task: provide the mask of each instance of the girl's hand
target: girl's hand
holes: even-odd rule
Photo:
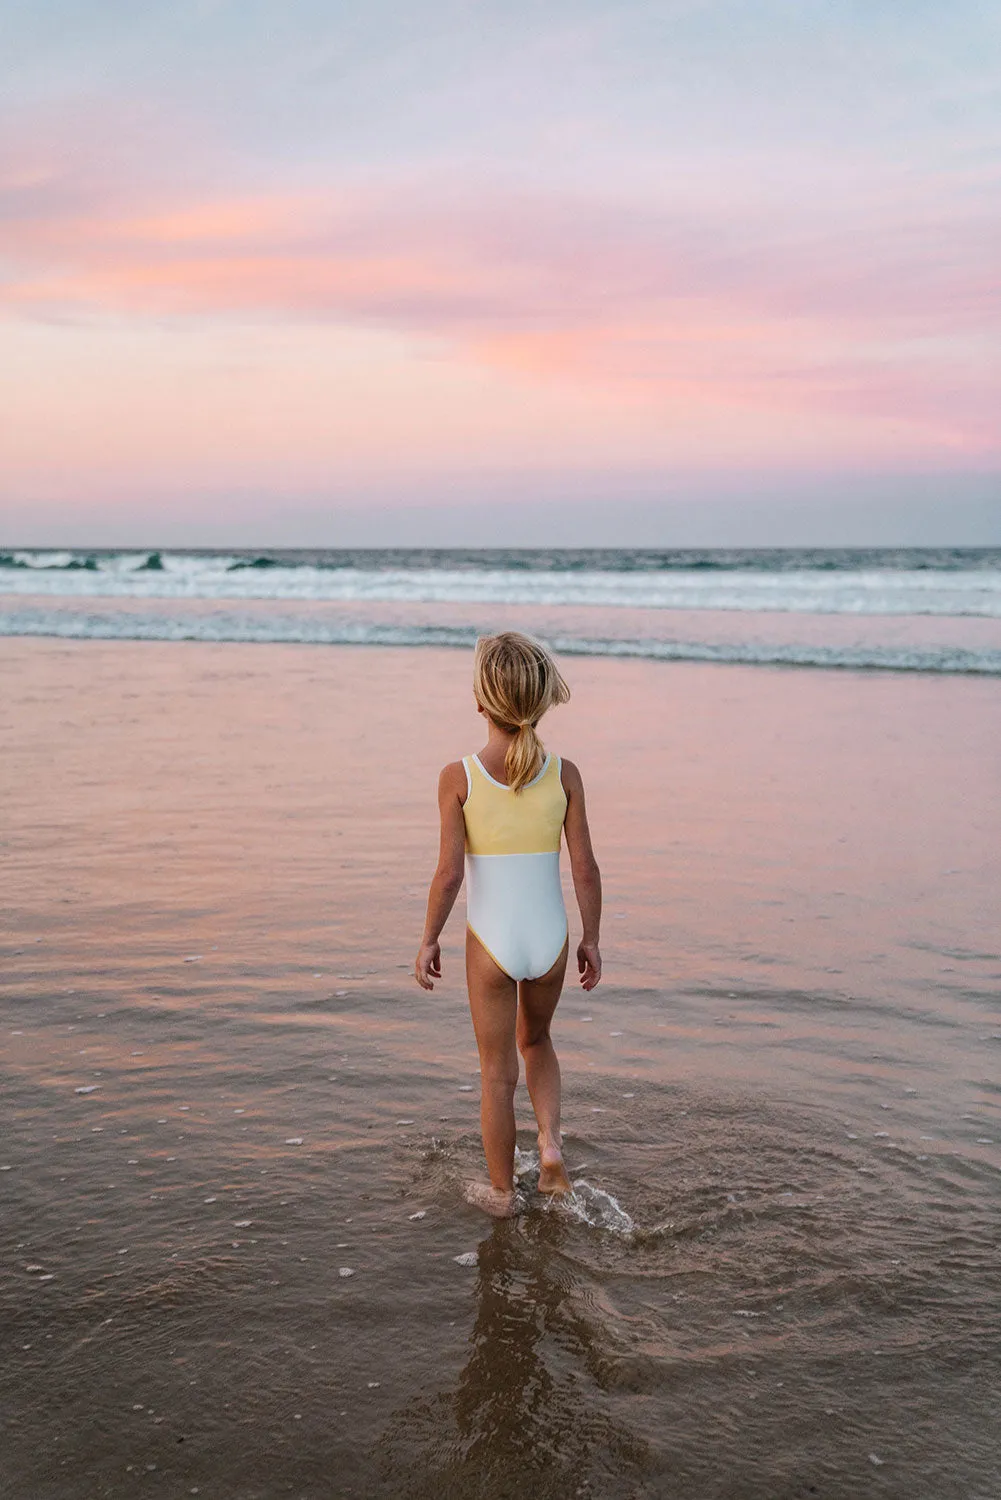
[[[577,962],[582,988],[586,991],[592,990],[600,981],[602,969],[602,964],[598,944],[581,942],[577,950]]]
[[[422,943],[416,959],[414,971],[416,980],[421,987],[427,990],[434,990],[433,979],[441,979],[440,945],[437,941],[433,943]]]

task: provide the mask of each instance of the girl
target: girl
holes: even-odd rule
[[[549,1029],[563,986],[568,953],[568,928],[559,875],[560,834],[565,833],[583,931],[576,958],[582,987],[589,992],[600,980],[599,928],[601,904],[601,876],[592,850],[580,773],[572,763],[547,754],[536,730],[546,710],[569,700],[569,690],[545,647],[521,634],[506,632],[478,640],[474,659],[474,696],[489,733],[482,751],[446,766],[438,779],[441,834],[439,861],[430,889],[425,930],[415,964],[416,982],[429,991],[441,974],[439,936],[462,885],[464,858],[467,881],[466,972],[470,1006],[481,1065],[481,1128],[491,1186],[471,1184],[466,1196],[495,1216],[504,1218],[519,1210],[513,1174],[516,1133],[513,1098],[519,1075],[518,1050],[525,1061],[526,1081],[539,1128],[540,1191],[557,1194],[571,1190],[562,1157],[559,1066]]]

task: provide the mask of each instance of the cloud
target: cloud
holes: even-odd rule
[[[945,446],[978,453],[996,448],[997,233],[990,199],[928,178],[881,201],[864,191],[853,204],[837,193],[828,205],[749,199],[710,207],[700,192],[638,201],[607,186],[589,193],[532,191],[507,179],[396,171],[361,182],[346,176],[291,190],[264,183],[241,192],[197,181],[187,188],[181,160],[172,158],[169,176],[142,173],[134,159],[105,166],[84,145],[63,152],[50,140],[43,149],[0,164],[0,310],[22,319],[111,314],[155,318],[319,320],[391,329],[533,380],[605,385],[636,400],[688,399],[926,424]]]
[[[8,271],[2,296],[8,306],[71,298],[99,307],[132,306],[212,314],[237,308],[383,317],[430,327],[466,322],[562,326],[619,312],[702,302],[739,309],[744,318],[832,318],[885,327],[896,321],[950,329],[972,325],[983,317],[997,288],[997,230],[987,205],[967,207],[961,218],[936,202],[933,184],[919,200],[812,223],[792,205],[708,211],[699,203],[637,204],[615,196],[520,190],[508,184],[401,176],[365,189],[352,182],[306,191],[185,195],[169,187],[149,192],[71,175],[9,166],[0,178],[0,212]]]

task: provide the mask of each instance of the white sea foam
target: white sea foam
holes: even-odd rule
[[[989,568],[812,568],[764,570],[679,568],[624,570],[593,568],[436,567],[278,566],[254,568],[229,555],[154,554],[158,564],[150,568],[148,554],[119,554],[87,560],[83,554],[18,552],[9,555],[16,565],[0,568],[0,593],[85,598],[244,599],[302,601],[360,601],[597,606],[686,610],[767,611],[875,615],[919,614],[1001,617],[1001,570]]]
[[[282,642],[309,645],[474,646],[477,628],[448,625],[397,625],[278,616],[275,620],[228,612],[223,615],[172,616],[108,610],[73,613],[41,609],[0,610],[0,636],[50,636],[65,640],[202,640],[251,643]],[[1001,677],[1001,649],[943,645],[890,646],[877,642],[849,646],[796,643],[702,640],[600,639],[596,637],[549,636],[549,644],[562,655],[585,655],[659,661],[714,661],[761,666],[847,667],[898,672],[955,672]]]

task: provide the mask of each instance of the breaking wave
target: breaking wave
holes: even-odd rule
[[[479,632],[473,625],[395,624],[279,614],[243,614],[233,611],[173,616],[132,610],[120,613],[111,608],[75,612],[37,608],[0,611],[0,635],[102,640],[186,641],[413,647],[472,647]],[[600,637],[547,634],[551,648],[564,655],[800,667],[903,671],[1001,676],[1001,650],[930,644],[889,645],[881,643],[841,644]]]

